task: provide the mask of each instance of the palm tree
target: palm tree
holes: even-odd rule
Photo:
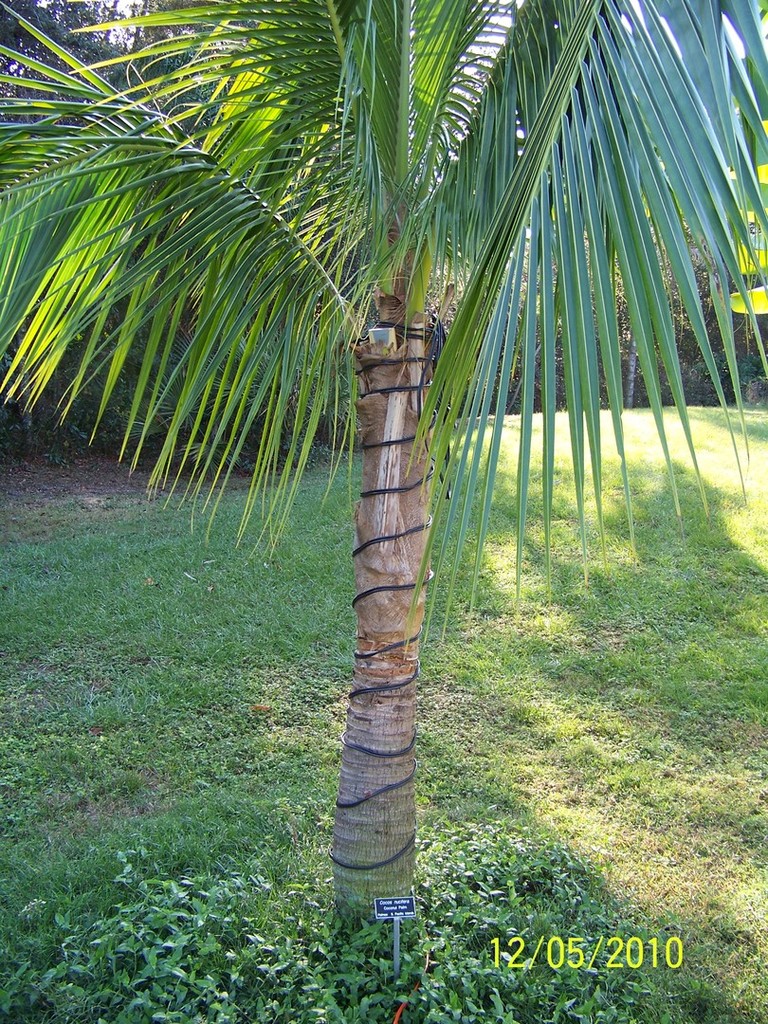
[[[764,211],[755,166],[766,158],[767,65],[758,0],[526,0],[522,3],[464,0],[193,0],[143,19],[143,32],[162,26],[163,34],[134,59],[122,94],[51,42],[49,63],[4,53],[26,69],[31,99],[4,101],[0,138],[0,350],[11,353],[5,393],[34,402],[68,349],[81,354],[72,394],[101,372],[104,408],[131,350],[142,358],[126,438],[138,434],[137,455],[156,410],[175,398],[153,479],[186,479],[193,492],[215,502],[255,421],[262,427],[247,512],[263,497],[269,525],[280,529],[324,414],[344,444],[357,416],[362,442],[362,495],[355,514],[356,644],[332,853],[339,906],[350,907],[410,890],[414,856],[415,691],[427,579],[466,538],[472,494],[480,491],[479,546],[485,535],[510,377],[520,367],[522,407],[516,507],[519,536],[525,527],[536,374],[543,408],[544,506],[546,536],[552,509],[556,352],[562,350],[582,541],[586,557],[585,495],[589,455],[600,517],[600,377],[607,389],[631,529],[630,488],[624,463],[621,363],[613,293],[621,280],[651,406],[666,453],[659,380],[660,360],[693,451],[659,253],[671,266],[713,380],[719,384],[689,255],[690,243],[706,256],[732,374],[738,376],[725,284],[731,277],[749,309],[738,253],[754,246],[742,209]],[[435,313],[455,293],[455,318],[447,340]]]

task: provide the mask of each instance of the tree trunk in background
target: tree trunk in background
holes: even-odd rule
[[[336,903],[340,909],[371,917],[374,897],[405,895],[411,890],[415,857],[414,743],[419,644],[418,637],[424,614],[425,588],[421,588],[414,614],[409,613],[426,540],[428,489],[420,485],[431,469],[426,446],[415,452],[413,442],[429,372],[423,318],[414,317],[407,333],[398,327],[394,342],[364,340],[356,349],[361,394],[357,406],[363,451],[362,494],[356,509],[355,563],[357,631],[353,690],[348,705],[333,845]],[[401,318],[379,299],[379,312],[396,323]]]
[[[627,377],[625,399],[625,409],[633,409],[637,361],[637,346],[634,336],[630,337],[630,346],[628,354]]]

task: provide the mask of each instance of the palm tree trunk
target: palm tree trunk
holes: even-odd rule
[[[419,670],[419,632],[423,620],[425,588],[421,587],[413,610],[412,600],[426,540],[428,494],[429,460],[426,444],[414,451],[414,439],[429,372],[423,318],[414,317],[408,330],[374,331],[356,350],[361,395],[357,404],[363,451],[362,494],[355,513],[356,535],[354,554],[356,588],[357,638],[353,687],[348,705],[333,845],[336,902],[340,910],[371,916],[373,897],[405,895],[411,890],[415,855],[415,799],[414,795],[416,682]]]

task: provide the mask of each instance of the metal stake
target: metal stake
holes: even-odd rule
[[[400,917],[394,917],[394,949],[393,953],[394,963],[394,980],[396,984],[399,980],[400,970]]]

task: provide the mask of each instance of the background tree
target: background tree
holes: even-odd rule
[[[31,71],[29,59],[51,63],[52,59],[59,69],[67,67],[62,61],[56,61],[50,47],[37,35],[27,30],[20,19],[24,19],[51,42],[72,52],[85,64],[108,60],[127,48],[131,35],[108,31],[80,33],[79,29],[116,19],[121,15],[117,0],[85,0],[75,3],[70,0],[50,0],[45,5],[31,0],[14,0],[0,12],[0,44],[5,50],[0,66],[5,77],[0,85],[0,90],[6,92],[15,85],[12,80],[15,76],[23,77]],[[13,57],[14,52],[25,57],[26,61]]]
[[[247,512],[264,490],[270,523],[279,529],[307,460],[323,409],[335,409],[340,436],[351,436],[355,407],[339,401],[347,385],[356,396],[363,451],[363,491],[356,513],[357,649],[344,744],[333,853],[338,901],[346,906],[410,888],[414,850],[415,693],[428,561],[444,564],[454,533],[460,550],[467,533],[472,495],[480,487],[479,552],[485,535],[510,376],[522,366],[520,438],[516,510],[520,539],[526,523],[537,334],[541,337],[545,536],[552,512],[556,359],[561,348],[583,550],[588,549],[584,505],[589,457],[601,526],[600,363],[623,466],[622,381],[614,292],[620,276],[644,381],[675,486],[664,434],[658,355],[695,459],[659,250],[670,264],[705,364],[725,405],[690,258],[686,228],[706,257],[729,368],[739,391],[733,332],[719,281],[741,280],[736,247],[753,245],[741,210],[760,207],[754,147],[764,159],[768,71],[759,11],[753,0],[700,4],[644,0],[529,0],[521,6],[477,0],[221,1],[155,13],[141,23],[171,33],[143,51],[141,81],[118,94],[101,74],[57,50],[69,73],[25,61],[56,99],[5,101],[0,135],[0,352],[22,333],[4,384],[9,394],[36,401],[68,348],[81,353],[72,394],[101,368],[104,412],[131,351],[141,359],[128,428],[176,396],[154,480],[188,474],[209,500],[224,483],[256,417],[264,425]],[[429,286],[438,294],[456,287],[457,314],[446,342],[426,307]],[[372,297],[381,320],[376,331],[364,332]],[[115,326],[109,313],[122,303],[125,311]],[[176,337],[183,322],[189,334],[180,349]],[[631,531],[630,488],[623,470]]]

